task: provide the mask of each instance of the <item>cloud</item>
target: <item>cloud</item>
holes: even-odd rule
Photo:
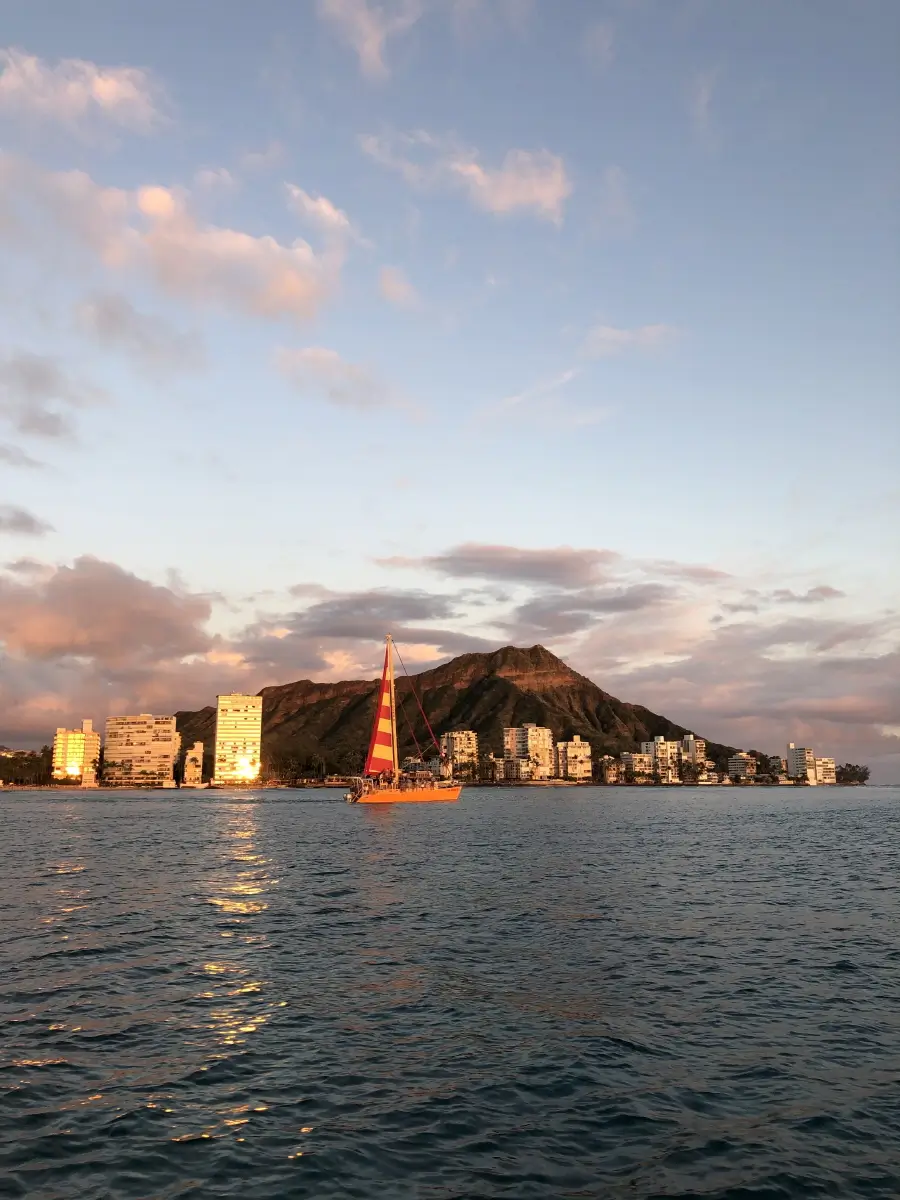
[[[507,624],[513,638],[518,641],[527,641],[539,637],[562,637],[594,627],[598,617],[611,614],[638,612],[668,603],[678,595],[675,588],[661,584],[648,582],[624,586],[615,586],[577,592],[556,592],[539,596],[515,608],[511,614]]]
[[[0,50],[0,111],[61,123],[71,131],[86,132],[99,123],[138,133],[151,133],[164,122],[164,90],[148,71],[133,67],[100,67],[89,61],[78,59],[61,59],[53,65],[20,49],[11,47]]]
[[[202,652],[212,644],[204,627],[212,609],[207,597],[176,593],[171,589],[150,583],[116,565],[88,556],[81,556],[71,567],[63,566],[28,583],[0,578],[0,632],[9,655],[47,661],[74,658],[90,659],[111,668],[146,660],[150,663]]]
[[[648,325],[631,329],[621,328],[602,324],[598,324],[589,330],[584,343],[584,352],[592,357],[610,357],[629,350],[653,350],[668,343],[677,333],[674,327],[663,324]]]
[[[275,363],[277,370],[298,390],[314,389],[323,392],[331,402],[339,406],[367,409],[389,405],[393,401],[388,388],[370,369],[344,360],[337,351],[323,347],[310,347],[295,349],[281,347],[276,350]]]
[[[21,351],[17,351],[0,358],[0,414],[22,433],[47,438],[66,438],[73,434],[71,411],[103,402],[108,398],[103,390],[69,377],[56,359]]]
[[[331,24],[340,36],[357,54],[361,71],[369,79],[379,81],[386,79],[390,73],[385,60],[385,53],[388,41],[409,31],[421,17],[423,10],[420,0],[388,0],[380,4],[370,3],[366,0],[318,0],[318,11],[321,18]]]
[[[353,227],[346,213],[339,209],[325,196],[314,197],[296,185],[288,183],[286,187],[289,198],[289,206],[302,219],[325,235],[336,238],[348,238],[353,232]]]
[[[27,453],[19,447],[15,445],[0,443],[0,462],[10,467],[33,469],[40,468],[45,465]]]
[[[517,393],[510,394],[501,401],[498,408],[505,409],[522,406],[538,399],[543,400],[557,392],[575,379],[579,373],[577,368],[569,368],[550,378],[539,382]]]
[[[843,598],[845,593],[827,585],[819,585],[810,589],[804,594],[798,594],[789,589],[777,589],[772,594],[772,599],[777,603],[795,603],[804,604],[819,603],[833,599]]]
[[[235,189],[238,185],[238,181],[230,170],[224,167],[204,167],[194,173],[194,184],[197,189],[208,192],[226,192]]]
[[[591,65],[601,70],[607,69],[612,63],[614,57],[615,37],[615,30],[613,24],[608,21],[595,21],[588,26],[583,35],[581,43],[582,51]]]
[[[261,318],[310,320],[336,288],[345,253],[343,242],[328,239],[321,254],[300,238],[285,246],[270,235],[259,236],[201,221],[191,212],[189,192],[152,185],[129,191],[101,186],[82,171],[46,172],[24,161],[0,154],[0,209],[7,206],[7,226],[13,225],[19,244],[22,229],[29,230],[29,247],[37,253],[46,239],[37,216],[49,217],[54,229],[78,247],[92,253],[109,270],[143,269],[167,295],[198,304],[214,306]]]
[[[601,181],[599,197],[594,216],[594,225],[598,232],[624,236],[632,233],[636,225],[636,216],[630,194],[629,182],[626,172],[618,165],[611,165],[604,169]]]
[[[386,266],[381,269],[379,277],[379,287],[382,297],[398,307],[411,308],[418,306],[419,300],[417,291],[399,268]]]
[[[813,746],[818,754],[874,763],[881,778],[900,779],[900,759],[885,738],[882,727],[900,722],[900,661],[897,620],[825,621],[813,618],[772,623],[762,619],[746,620],[713,629],[687,606],[662,609],[648,619],[648,612],[618,618],[591,629],[576,652],[574,665],[617,693],[672,717],[708,737],[734,745],[782,752],[787,741]],[[640,663],[638,653],[650,649],[657,653]]]
[[[309,581],[296,585],[289,610],[260,613],[251,623],[227,633],[210,633],[213,597],[189,590],[175,579],[161,587],[112,563],[86,557],[62,567],[24,558],[8,563],[0,579],[0,637],[7,645],[0,663],[0,710],[6,714],[0,737],[46,741],[56,725],[112,711],[173,711],[209,703],[218,691],[248,690],[307,676],[322,680],[373,677],[379,668],[385,631],[393,632],[411,669],[467,651],[494,649],[505,640],[548,643],[578,670],[617,696],[649,707],[714,740],[775,752],[790,739],[837,758],[871,762],[880,778],[900,777],[896,731],[900,726],[900,622],[895,614],[851,619],[823,618],[814,603],[792,615],[776,601],[764,615],[713,626],[711,616],[740,583],[712,568],[635,558],[609,550],[539,549],[469,544],[432,556],[382,560],[388,566],[432,570],[446,578],[481,581],[446,592],[427,589],[379,588],[343,593]]]
[[[282,164],[286,156],[285,148],[279,140],[271,140],[263,149],[244,152],[239,159],[239,165],[242,170],[252,172],[269,170]]]
[[[450,138],[439,138],[424,131],[406,134],[365,135],[359,140],[362,150],[376,162],[396,171],[413,187],[446,186],[464,191],[475,207],[497,215],[505,215],[520,210],[530,211],[538,217],[561,225],[565,202],[574,190],[562,158],[545,149],[533,150],[512,149],[506,153],[500,166],[488,167],[482,165],[477,151],[460,145]]]
[[[141,313],[135,309],[124,295],[117,293],[99,293],[76,306],[76,322],[79,328],[106,349],[116,349],[128,355],[142,368],[153,375],[163,375],[173,371],[193,369],[201,365],[203,358],[202,344],[198,336],[177,331],[160,317]]]
[[[28,536],[41,536],[53,530],[53,526],[20,507],[6,504],[0,504],[0,533]]]
[[[382,567],[421,568],[454,578],[465,578],[580,588],[602,580],[610,564],[618,560],[620,556],[612,550],[576,549],[565,546],[546,549],[526,549],[505,545],[464,543],[441,554],[418,558],[396,557],[375,559]]]

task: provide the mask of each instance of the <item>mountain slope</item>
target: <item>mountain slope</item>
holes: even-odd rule
[[[532,722],[550,728],[558,741],[577,734],[591,743],[595,756],[637,749],[639,742],[661,735],[675,739],[688,731],[666,717],[614,698],[540,645],[526,649],[507,647],[488,654],[466,654],[412,678],[435,735],[457,727],[477,731],[482,750],[502,753],[502,727]],[[378,680],[319,683],[306,680],[263,688],[263,759],[271,765],[289,759],[312,768],[341,773],[361,770],[374,712]],[[415,740],[425,751],[431,742],[408,678],[399,675],[396,682],[401,756],[415,752]],[[210,756],[214,740],[215,708],[209,707],[196,711],[175,714],[184,747],[202,739]],[[732,752],[732,748],[710,743],[710,756],[719,759]]]

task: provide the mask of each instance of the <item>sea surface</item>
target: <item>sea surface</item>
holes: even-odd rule
[[[35,1200],[201,1197],[408,1197],[426,1200],[471,1197],[697,1197],[738,1199],[900,1197],[900,789],[526,789],[466,789],[459,804],[348,807],[336,791],[100,794],[22,792],[0,796],[0,1195]]]

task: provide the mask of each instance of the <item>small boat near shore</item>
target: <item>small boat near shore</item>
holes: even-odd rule
[[[372,804],[457,801],[461,791],[461,785],[453,782],[452,777],[437,777],[422,772],[404,773],[399,770],[395,687],[393,657],[394,650],[392,638],[389,634],[386,639],[385,659],[370,742],[363,774],[354,780],[352,789],[344,798],[350,803]],[[440,759],[443,764],[440,748],[413,687],[413,693]]]

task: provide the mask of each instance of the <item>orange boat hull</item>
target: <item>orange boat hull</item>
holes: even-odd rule
[[[356,802],[362,804],[369,804],[452,801],[458,800],[461,790],[461,785],[446,787],[432,787],[397,789],[387,788],[374,790],[359,797]]]

